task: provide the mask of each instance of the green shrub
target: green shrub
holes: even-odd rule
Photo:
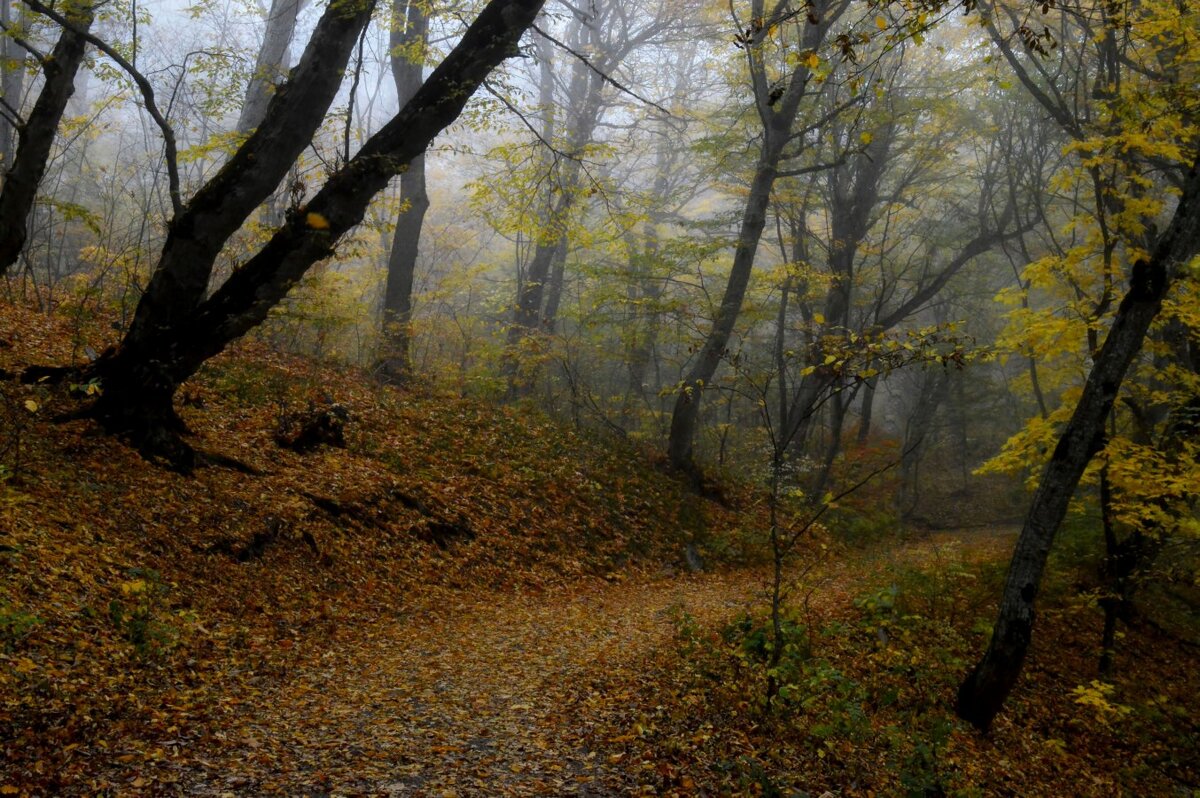
[[[13,608],[7,605],[0,605],[0,645],[6,651],[12,651],[22,639],[26,637],[34,627],[42,623],[42,620],[35,615]]]
[[[112,600],[109,605],[109,618],[123,639],[132,645],[140,657],[148,657],[164,653],[175,646],[179,631],[160,617],[165,611],[165,597],[170,590],[156,570],[135,568],[128,572],[131,578],[121,584],[122,598]]]

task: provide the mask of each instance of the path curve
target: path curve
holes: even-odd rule
[[[671,640],[681,610],[703,626],[714,625],[763,600],[766,581],[762,572],[744,571],[637,582],[589,583],[556,593],[463,598],[419,613],[348,631],[301,665],[292,679],[271,694],[269,705],[243,708],[238,726],[226,729],[224,745],[183,779],[189,795],[375,795],[379,796],[616,795],[636,793],[637,780],[603,752],[605,741],[592,734],[599,719],[623,712],[637,713],[631,701],[640,660]],[[997,557],[1011,542],[1011,530],[988,533],[946,534],[892,549],[884,558],[920,561],[943,545],[965,545],[980,556]],[[832,562],[822,578],[831,584],[847,574],[847,566]],[[829,595],[848,595],[845,586]]]

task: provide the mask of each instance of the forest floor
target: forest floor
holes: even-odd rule
[[[491,795],[657,795],[663,792],[666,771],[677,793],[687,795],[700,779],[652,757],[627,758],[621,744],[646,733],[653,707],[642,700],[654,695],[653,664],[673,655],[681,617],[698,626],[717,628],[741,613],[764,607],[768,576],[756,568],[662,579],[587,583],[542,594],[461,595],[450,603],[387,619],[342,636],[296,663],[285,684],[264,696],[257,710],[240,714],[213,752],[196,752],[179,781],[188,793],[205,794],[484,796]],[[876,565],[926,561],[935,553],[955,549],[958,556],[978,561],[1004,557],[1014,537],[1012,528],[936,534],[869,557]],[[860,589],[866,559],[860,556],[825,562],[808,572],[810,613],[844,612]]]
[[[1194,628],[1163,629],[1164,616],[1123,629],[1113,678],[1097,679],[1096,533],[1085,524],[1062,533],[1040,600],[1038,627],[1024,677],[987,738],[953,717],[954,689],[987,642],[1012,531],[995,527],[923,535],[902,530],[887,516],[892,488],[883,479],[811,528],[792,568],[774,705],[766,707],[765,502],[748,484],[713,480],[700,497],[665,470],[652,450],[568,428],[526,407],[501,407],[426,387],[388,389],[345,367],[286,356],[252,340],[213,360],[178,396],[190,443],[222,464],[183,477],[148,462],[79,413],[103,386],[20,382],[29,364],[64,364],[112,342],[106,317],[76,318],[0,303],[0,796],[443,796],[558,795],[933,796],[1192,795],[1200,788],[1200,684]],[[298,415],[335,406],[346,415],[345,444],[296,453],[280,440]],[[985,502],[945,502],[943,521],[961,512],[985,518]],[[708,560],[707,572],[688,573],[689,548]]]

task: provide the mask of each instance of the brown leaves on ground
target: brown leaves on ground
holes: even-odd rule
[[[79,340],[69,323],[0,304],[0,558],[0,795],[773,795],[799,789],[814,795],[1108,795],[1141,784],[1149,793],[1196,782],[1198,683],[1192,653],[1143,629],[1129,634],[1114,692],[1090,684],[1099,626],[1093,605],[1067,591],[1044,606],[1027,675],[989,740],[956,723],[949,712],[956,683],[981,647],[1010,537],[975,533],[889,546],[886,558],[829,548],[817,567],[801,566],[790,606],[808,636],[790,678],[798,688],[785,712],[762,712],[763,669],[737,637],[755,623],[728,624],[763,601],[764,575],[753,570],[679,577],[677,559],[688,540],[743,551],[763,519],[684,494],[634,450],[581,438],[547,421],[441,394],[381,389],[351,373],[278,356],[250,343],[217,360],[181,394],[181,411],[198,448],[248,465],[250,473],[214,466],[185,479],[150,465],[87,422],[68,419],[96,386],[22,385],[11,377],[29,363],[70,361]],[[331,399],[347,408],[346,450],[319,447],[305,456],[279,447],[272,438],[282,415]]]
[[[386,390],[352,372],[279,356],[252,342],[216,360],[180,393],[180,411],[198,449],[245,464],[253,474],[225,467],[206,467],[188,479],[153,466],[85,420],[69,420],[89,400],[88,386],[22,384],[14,378],[30,363],[67,363],[84,350],[71,322],[0,303],[0,464],[0,717],[1,785],[29,794],[163,792],[192,767],[199,751],[227,749],[230,729],[256,710],[315,653],[374,632],[380,621],[451,605],[479,592],[548,594],[590,575],[620,579],[658,573],[682,551],[683,543],[734,525],[733,513],[704,501],[680,524],[681,489],[630,448],[581,438],[543,418],[431,392]],[[281,448],[272,439],[280,415],[328,396],[348,409],[347,450],[321,447],[306,456]]]

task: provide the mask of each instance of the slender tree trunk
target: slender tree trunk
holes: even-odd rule
[[[69,100],[75,89],[75,78],[83,60],[87,44],[82,33],[86,33],[92,25],[94,13],[90,7],[84,7],[68,17],[78,30],[63,29],[50,55],[42,65],[45,82],[33,108],[19,130],[19,141],[11,164],[6,161],[3,165],[7,170],[0,194],[0,276],[6,273],[19,256],[27,238],[27,221],[44,174],[58,127]]]
[[[557,325],[559,309],[561,304],[565,280],[565,269],[568,252],[568,239],[564,236],[559,241],[553,257],[547,288],[547,297],[541,325],[547,333],[553,335]]]
[[[1200,251],[1200,160],[1192,165],[1172,221],[1148,259],[1134,264],[1129,289],[1118,308],[1110,330],[1095,360],[1074,412],[1044,470],[1013,555],[997,619],[987,651],[959,688],[957,714],[984,731],[990,726],[1016,682],[1030,644],[1035,616],[1034,605],[1049,552],[1070,500],[1086,466],[1101,444],[1105,423],[1125,375],[1180,268]]]
[[[948,392],[950,374],[943,366],[934,373],[925,372],[917,405],[906,429],[900,465],[900,486],[897,496],[897,510],[901,519],[910,519],[919,499],[918,481],[920,460],[925,448],[925,440],[929,433],[936,415]]]
[[[869,441],[873,418],[874,401],[877,383],[877,378],[870,378],[864,383],[860,414],[860,423],[855,443],[860,447],[866,446]],[[868,369],[872,364],[868,362]]]
[[[400,178],[401,213],[398,217],[389,253],[382,321],[382,356],[376,370],[385,381],[400,383],[411,377],[412,296],[420,239],[424,218],[429,206],[425,173],[425,157],[423,153],[414,159]],[[428,21],[423,0],[396,0],[393,7],[392,58],[391,67],[401,108],[415,95],[422,82],[424,55],[428,32]]]
[[[770,198],[785,146],[789,141],[800,103],[806,94],[810,74],[803,62],[796,65],[782,94],[771,101],[771,85],[758,58],[758,40],[747,43],[745,50],[753,84],[754,98],[763,128],[759,154],[743,212],[728,281],[713,325],[680,386],[673,408],[667,446],[668,461],[675,469],[695,475],[697,470],[693,455],[694,440],[699,424],[701,402],[704,389],[712,380],[723,358],[743,303],[758,247],[765,225]],[[816,51],[829,28],[845,9],[845,4],[814,4],[800,38],[803,49]],[[764,2],[756,0],[752,4],[753,18],[760,23],[765,19]]]
[[[259,51],[254,69],[247,86],[245,98],[237,124],[238,133],[249,134],[264,120],[270,99],[277,85],[286,79],[289,59],[289,50],[294,34],[298,14],[306,4],[306,0],[273,0],[266,21],[263,41]]]
[[[602,105],[603,80],[585,64],[577,63],[574,68],[566,102],[577,110],[568,132],[565,154],[568,158],[561,166],[558,182],[554,188],[557,198],[548,201],[548,208],[537,238],[537,244],[518,295],[507,337],[507,354],[504,366],[510,399],[525,395],[532,389],[535,378],[532,370],[522,373],[522,344],[534,336],[548,331],[552,319],[547,312],[547,299],[552,294],[551,283],[556,271],[564,266],[568,244],[567,223],[580,195],[582,168],[580,159],[593,138]],[[550,77],[549,73],[543,73],[543,88]],[[557,300],[552,310],[557,314]],[[561,278],[557,288],[561,292]],[[595,35],[588,29],[588,36]],[[588,28],[581,23],[580,29]]]
[[[8,35],[0,35],[0,95],[9,107],[0,112],[0,170],[7,172],[15,157],[19,119],[11,118],[12,113],[21,111],[25,72],[25,52]],[[9,0],[0,0],[0,20],[6,28],[13,24],[13,3]]]

